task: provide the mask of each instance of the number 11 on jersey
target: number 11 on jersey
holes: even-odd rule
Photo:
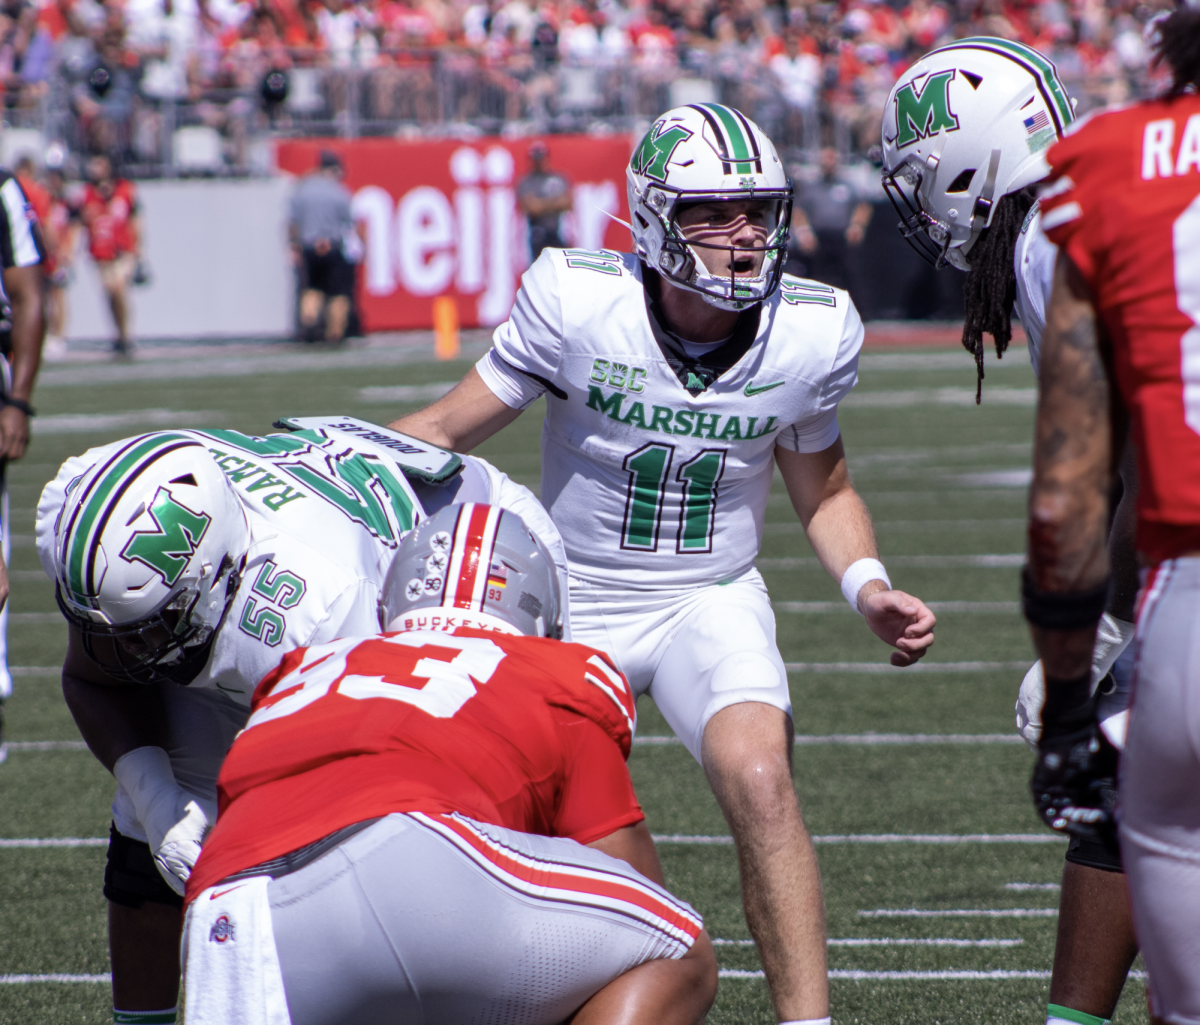
[[[657,551],[667,484],[676,446],[651,442],[629,454],[622,463],[630,477],[622,533],[621,547],[628,550]],[[725,449],[706,449],[679,467],[674,478],[683,485],[676,550],[680,554],[711,553],[718,484],[724,471],[726,454]]]

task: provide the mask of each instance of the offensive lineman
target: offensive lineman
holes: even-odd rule
[[[1045,669],[1046,693],[1039,757],[1032,784],[1035,802],[1047,825],[1084,833],[1111,830],[1111,806],[1104,798],[1106,739],[1090,686],[1089,657],[1108,582],[1104,539],[1112,474],[1122,440],[1131,435],[1138,463],[1137,550],[1147,572],[1138,607],[1136,691],[1120,766],[1118,814],[1121,853],[1146,969],[1151,1022],[1190,1025],[1200,1022],[1200,676],[1200,418],[1196,393],[1200,347],[1200,30],[1200,10],[1181,8],[1159,23],[1156,60],[1169,66],[1174,82],[1166,97],[1094,114],[1076,126],[1048,154],[1052,174],[1042,196],[1042,227],[1059,249],[1044,342],[1029,528],[1029,561],[1024,580],[1025,611]]]
[[[714,998],[717,972],[712,946],[695,911],[662,888],[661,869],[625,766],[636,713],[634,695],[605,654],[539,636],[539,617],[555,618],[562,598],[549,552],[515,514],[471,502],[442,509],[405,538],[384,587],[386,635],[337,641],[291,652],[255,691],[253,713],[220,772],[221,814],[189,881],[184,957],[188,1025],[378,1025],[400,1021],[444,1025],[481,1021],[589,1025],[698,1025]]]
[[[863,327],[847,293],[819,283],[781,276],[790,219],[791,187],[771,141],[739,112],[712,103],[671,109],[655,122],[630,161],[627,178],[636,254],[547,249],[525,276],[510,319],[495,334],[494,347],[446,398],[392,426],[436,444],[468,450],[514,419],[543,392],[549,397],[543,440],[542,495],[568,549],[573,639],[611,653],[638,694],[649,692],[678,736],[704,768],[737,843],[746,918],[763,962],[777,1018],[785,1022],[829,1020],[823,901],[816,859],[796,801],[791,772],[793,726],[786,672],[775,642],[775,622],[763,580],[755,567],[773,469],[777,464],[815,552],[874,632],[897,648],[892,663],[910,665],[933,643],[934,616],[920,601],[892,588],[878,554],[868,512],[850,482],[836,417],[838,403],[856,382]]]
[[[178,989],[181,894],[205,833],[215,818],[216,778],[224,753],[245,722],[254,685],[288,649],[341,636],[377,632],[381,585],[401,538],[426,512],[392,450],[334,430],[252,438],[230,430],[156,432],[104,446],[69,460],[43,492],[36,521],[39,553],[71,628],[63,675],[64,696],[89,747],[118,780],[105,881],[116,1022],[173,1022]],[[557,550],[561,548],[549,519],[529,493],[477,459],[443,488],[419,486],[431,507],[462,492],[517,506]]]
[[[976,360],[979,386],[983,377],[983,332],[992,334],[1000,356],[1011,338],[1011,313],[1015,304],[1027,334],[1029,355],[1035,374],[1039,372],[1041,345],[1057,250],[1041,231],[1035,187],[1050,172],[1044,154],[1073,121],[1072,105],[1052,63],[1031,47],[1001,39],[978,37],[959,40],[926,55],[904,73],[891,91],[883,124],[884,186],[902,219],[901,230],[925,258],[966,272],[963,344]],[[1101,1025],[1113,1015],[1137,948],[1116,837],[1072,837],[1066,854],[1046,1025]],[[1137,576],[1133,534],[1137,473],[1131,445],[1121,466],[1122,489],[1108,540],[1115,584],[1100,626],[1093,658],[1093,686],[1101,685],[1101,711],[1119,748],[1129,701],[1130,672],[1116,662],[1132,638]],[[1025,676],[1017,705],[1017,728],[1035,751],[1041,728],[1042,670],[1040,661]]]

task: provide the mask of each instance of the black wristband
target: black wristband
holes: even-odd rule
[[[22,412],[28,417],[33,417],[37,415],[32,406],[26,401],[9,396],[3,396],[2,400],[3,405],[15,407]]]
[[[1063,630],[1079,629],[1095,625],[1104,613],[1107,603],[1110,584],[1110,578],[1093,588],[1084,591],[1062,592],[1040,591],[1035,585],[1027,565],[1022,571],[1022,588],[1023,608],[1025,617],[1032,625],[1046,629]]]
[[[1046,696],[1042,712],[1043,723],[1066,729],[1078,728],[1091,720],[1093,708],[1091,696],[1091,668],[1078,678],[1067,680],[1055,680],[1048,677],[1045,681]]]

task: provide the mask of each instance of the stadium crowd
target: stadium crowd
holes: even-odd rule
[[[953,38],[986,34],[1027,42],[1051,57],[1082,110],[1145,94],[1150,86],[1144,26],[1166,0],[647,0],[92,0],[9,0],[0,10],[0,65],[8,123],[38,126],[76,153],[107,152],[127,164],[171,162],[171,138],[177,127],[198,126],[219,134],[223,163],[244,168],[248,140],[269,130],[335,132],[346,135],[484,130],[571,130],[629,126],[681,101],[716,100],[741,108],[790,150],[834,142],[842,152],[865,153],[876,140],[881,109],[892,84],[920,55]]]

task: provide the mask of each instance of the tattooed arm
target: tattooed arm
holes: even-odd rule
[[[1110,568],[1106,543],[1115,447],[1111,388],[1104,356],[1109,350],[1088,289],[1069,256],[1059,253],[1042,352],[1034,458],[1034,477],[1029,500],[1028,563],[1034,585],[1041,591],[1066,593],[1084,591],[1102,584]],[[1073,679],[1089,671],[1096,629],[1053,630],[1030,627],[1048,679]]]

